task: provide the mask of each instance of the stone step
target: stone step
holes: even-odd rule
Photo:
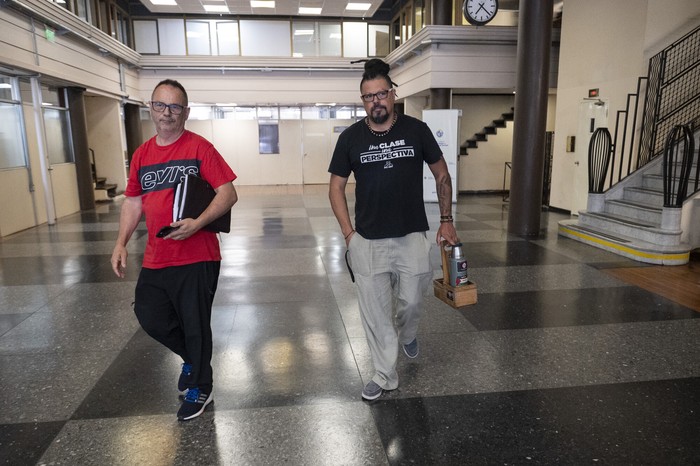
[[[672,246],[680,244],[682,231],[662,229],[658,223],[651,222],[629,217],[602,212],[597,212],[579,211],[579,225],[596,230],[608,231],[620,235],[632,238],[660,246]]]
[[[559,222],[558,233],[563,236],[594,246],[637,261],[654,264],[669,265],[682,265],[688,263],[690,254],[690,246],[686,244],[663,246],[636,238],[628,236],[613,230],[582,225],[579,219],[564,220]]]
[[[657,207],[649,204],[627,200],[611,199],[605,202],[605,212],[623,217],[632,218],[645,223],[651,223],[657,225],[661,225],[663,207]]]

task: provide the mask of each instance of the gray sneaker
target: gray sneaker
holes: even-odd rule
[[[408,344],[404,345],[402,345],[404,352],[406,356],[412,359],[416,358],[417,357],[419,353],[419,349],[418,345],[417,338],[414,338],[414,340]]]
[[[374,400],[378,398],[382,395],[383,391],[382,387],[373,381],[367,383],[362,392],[362,398],[369,401]]]

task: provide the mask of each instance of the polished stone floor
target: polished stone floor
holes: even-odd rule
[[[565,215],[543,211],[541,237],[529,240],[507,234],[507,206],[499,196],[461,196],[456,206],[456,223],[478,291],[478,304],[456,310],[429,295],[419,333],[421,355],[415,360],[399,357],[400,388],[371,403],[360,400],[362,385],[373,375],[351,281],[344,264],[344,242],[328,203],[326,187],[240,187],[230,234],[222,236],[223,265],[213,313],[215,402],[199,419],[178,424],[175,415],[180,403],[176,386],[180,360],[141,332],[131,308],[145,236],[143,223],[130,244],[131,259],[125,280],[115,278],[108,263],[118,227],[119,200],[0,240],[0,465],[199,465],[600,464],[698,464],[700,452],[700,313],[608,275],[606,269],[643,265],[556,235],[556,224]],[[433,238],[438,218],[437,205],[428,204]],[[441,275],[436,245],[432,257],[436,278]]]

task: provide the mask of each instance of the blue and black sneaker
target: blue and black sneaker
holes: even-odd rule
[[[177,414],[178,421],[186,421],[197,417],[204,412],[206,408],[213,400],[211,393],[204,393],[198,388],[190,388],[186,394],[183,402]]]
[[[182,364],[182,370],[178,382],[178,390],[183,393],[187,388],[187,384],[191,375],[192,369],[192,365],[186,362]]]

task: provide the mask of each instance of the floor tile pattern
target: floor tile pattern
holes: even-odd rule
[[[145,243],[145,225],[141,223],[130,244],[126,278],[114,277],[109,260],[118,229],[120,200],[0,239],[0,392],[0,464],[25,465],[205,465],[600,464],[698,464],[700,419],[700,313],[664,297],[611,276],[606,270],[643,265],[556,235],[561,213],[542,211],[540,236],[524,239],[507,233],[508,204],[496,195],[461,195],[455,207],[455,223],[469,263],[470,279],[478,285],[478,304],[453,310],[428,293],[419,333],[420,357],[399,359],[400,386],[373,402],[361,402],[360,391],[373,374],[353,288],[344,261],[345,244],[328,203],[327,186],[239,187],[240,202],[233,209],[231,233],[221,237],[223,263],[214,308],[214,404],[199,418],[182,424],[175,418],[180,401],[176,387],[181,361],[142,332],[132,312],[133,294]],[[440,216],[436,204],[426,204],[433,240]],[[439,248],[434,245],[431,257],[435,277],[441,276]]]

